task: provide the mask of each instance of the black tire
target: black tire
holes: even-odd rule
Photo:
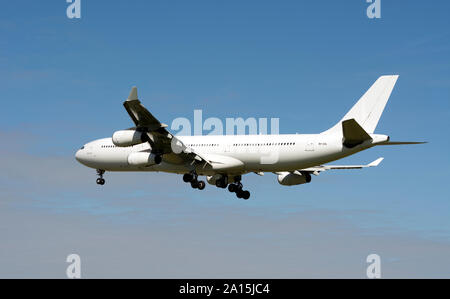
[[[221,188],[226,188],[227,184],[226,186],[225,183],[221,178],[220,180],[216,180],[216,187]]]
[[[236,192],[237,188],[237,185],[235,184],[230,184],[228,187],[228,191],[231,192]]]
[[[311,182],[311,177],[310,173],[306,172],[302,173],[304,176],[305,174],[306,182],[309,183]]]
[[[188,173],[186,174],[184,174],[183,177],[183,181],[187,183],[192,181],[193,179],[193,175]]]
[[[191,187],[195,189],[196,188],[198,188],[199,184],[198,186],[199,182],[196,180],[192,180],[191,183]]]
[[[236,196],[239,198],[243,198],[243,191],[239,189],[236,191]]]
[[[156,165],[157,163],[157,165],[160,164],[162,161],[162,156],[160,155],[156,155],[154,159]]]
[[[228,184],[228,177],[226,176],[222,176],[220,179],[216,180],[216,187],[221,188],[227,188]]]
[[[203,190],[204,189],[206,185],[204,181],[198,181],[198,186],[196,187],[200,190]]]
[[[250,192],[246,190],[247,191],[242,191],[242,197],[245,201],[246,200],[250,198]]]

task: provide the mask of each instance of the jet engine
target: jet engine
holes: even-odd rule
[[[277,178],[279,183],[282,185],[288,186],[297,185],[308,183],[311,181],[311,175],[307,172],[299,172],[297,171],[293,173],[288,172],[284,172],[280,174],[279,174]]]
[[[113,134],[112,139],[113,144],[119,147],[126,147],[138,144],[140,144],[146,141],[145,138],[147,137],[145,133],[139,131],[133,130],[119,130],[121,131],[117,131]]]
[[[160,155],[156,155],[152,153],[146,152],[137,152],[129,154],[128,159],[128,164],[134,166],[139,166],[144,167],[153,165],[161,163],[162,159]]]

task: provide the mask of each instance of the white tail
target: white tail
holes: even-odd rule
[[[349,111],[335,126],[327,131],[325,132],[334,132],[337,130],[341,130],[342,126],[341,123],[346,120],[355,119],[360,126],[368,133],[373,133],[376,127],[385,107],[397,80],[399,76],[397,75],[391,75],[387,76],[381,76],[376,81]]]

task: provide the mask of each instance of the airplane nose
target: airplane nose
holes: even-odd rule
[[[91,165],[93,161],[92,158],[92,154],[89,149],[86,149],[84,145],[83,147],[78,150],[75,154],[75,159],[80,163],[86,166],[87,166]]]
[[[75,159],[79,162],[81,163],[81,150],[78,150],[75,155]]]

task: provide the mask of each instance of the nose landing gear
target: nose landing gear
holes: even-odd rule
[[[97,169],[97,174],[99,177],[98,179],[97,177],[96,183],[99,185],[104,185],[105,183],[105,179],[103,177],[104,172],[105,174],[105,170]]]

